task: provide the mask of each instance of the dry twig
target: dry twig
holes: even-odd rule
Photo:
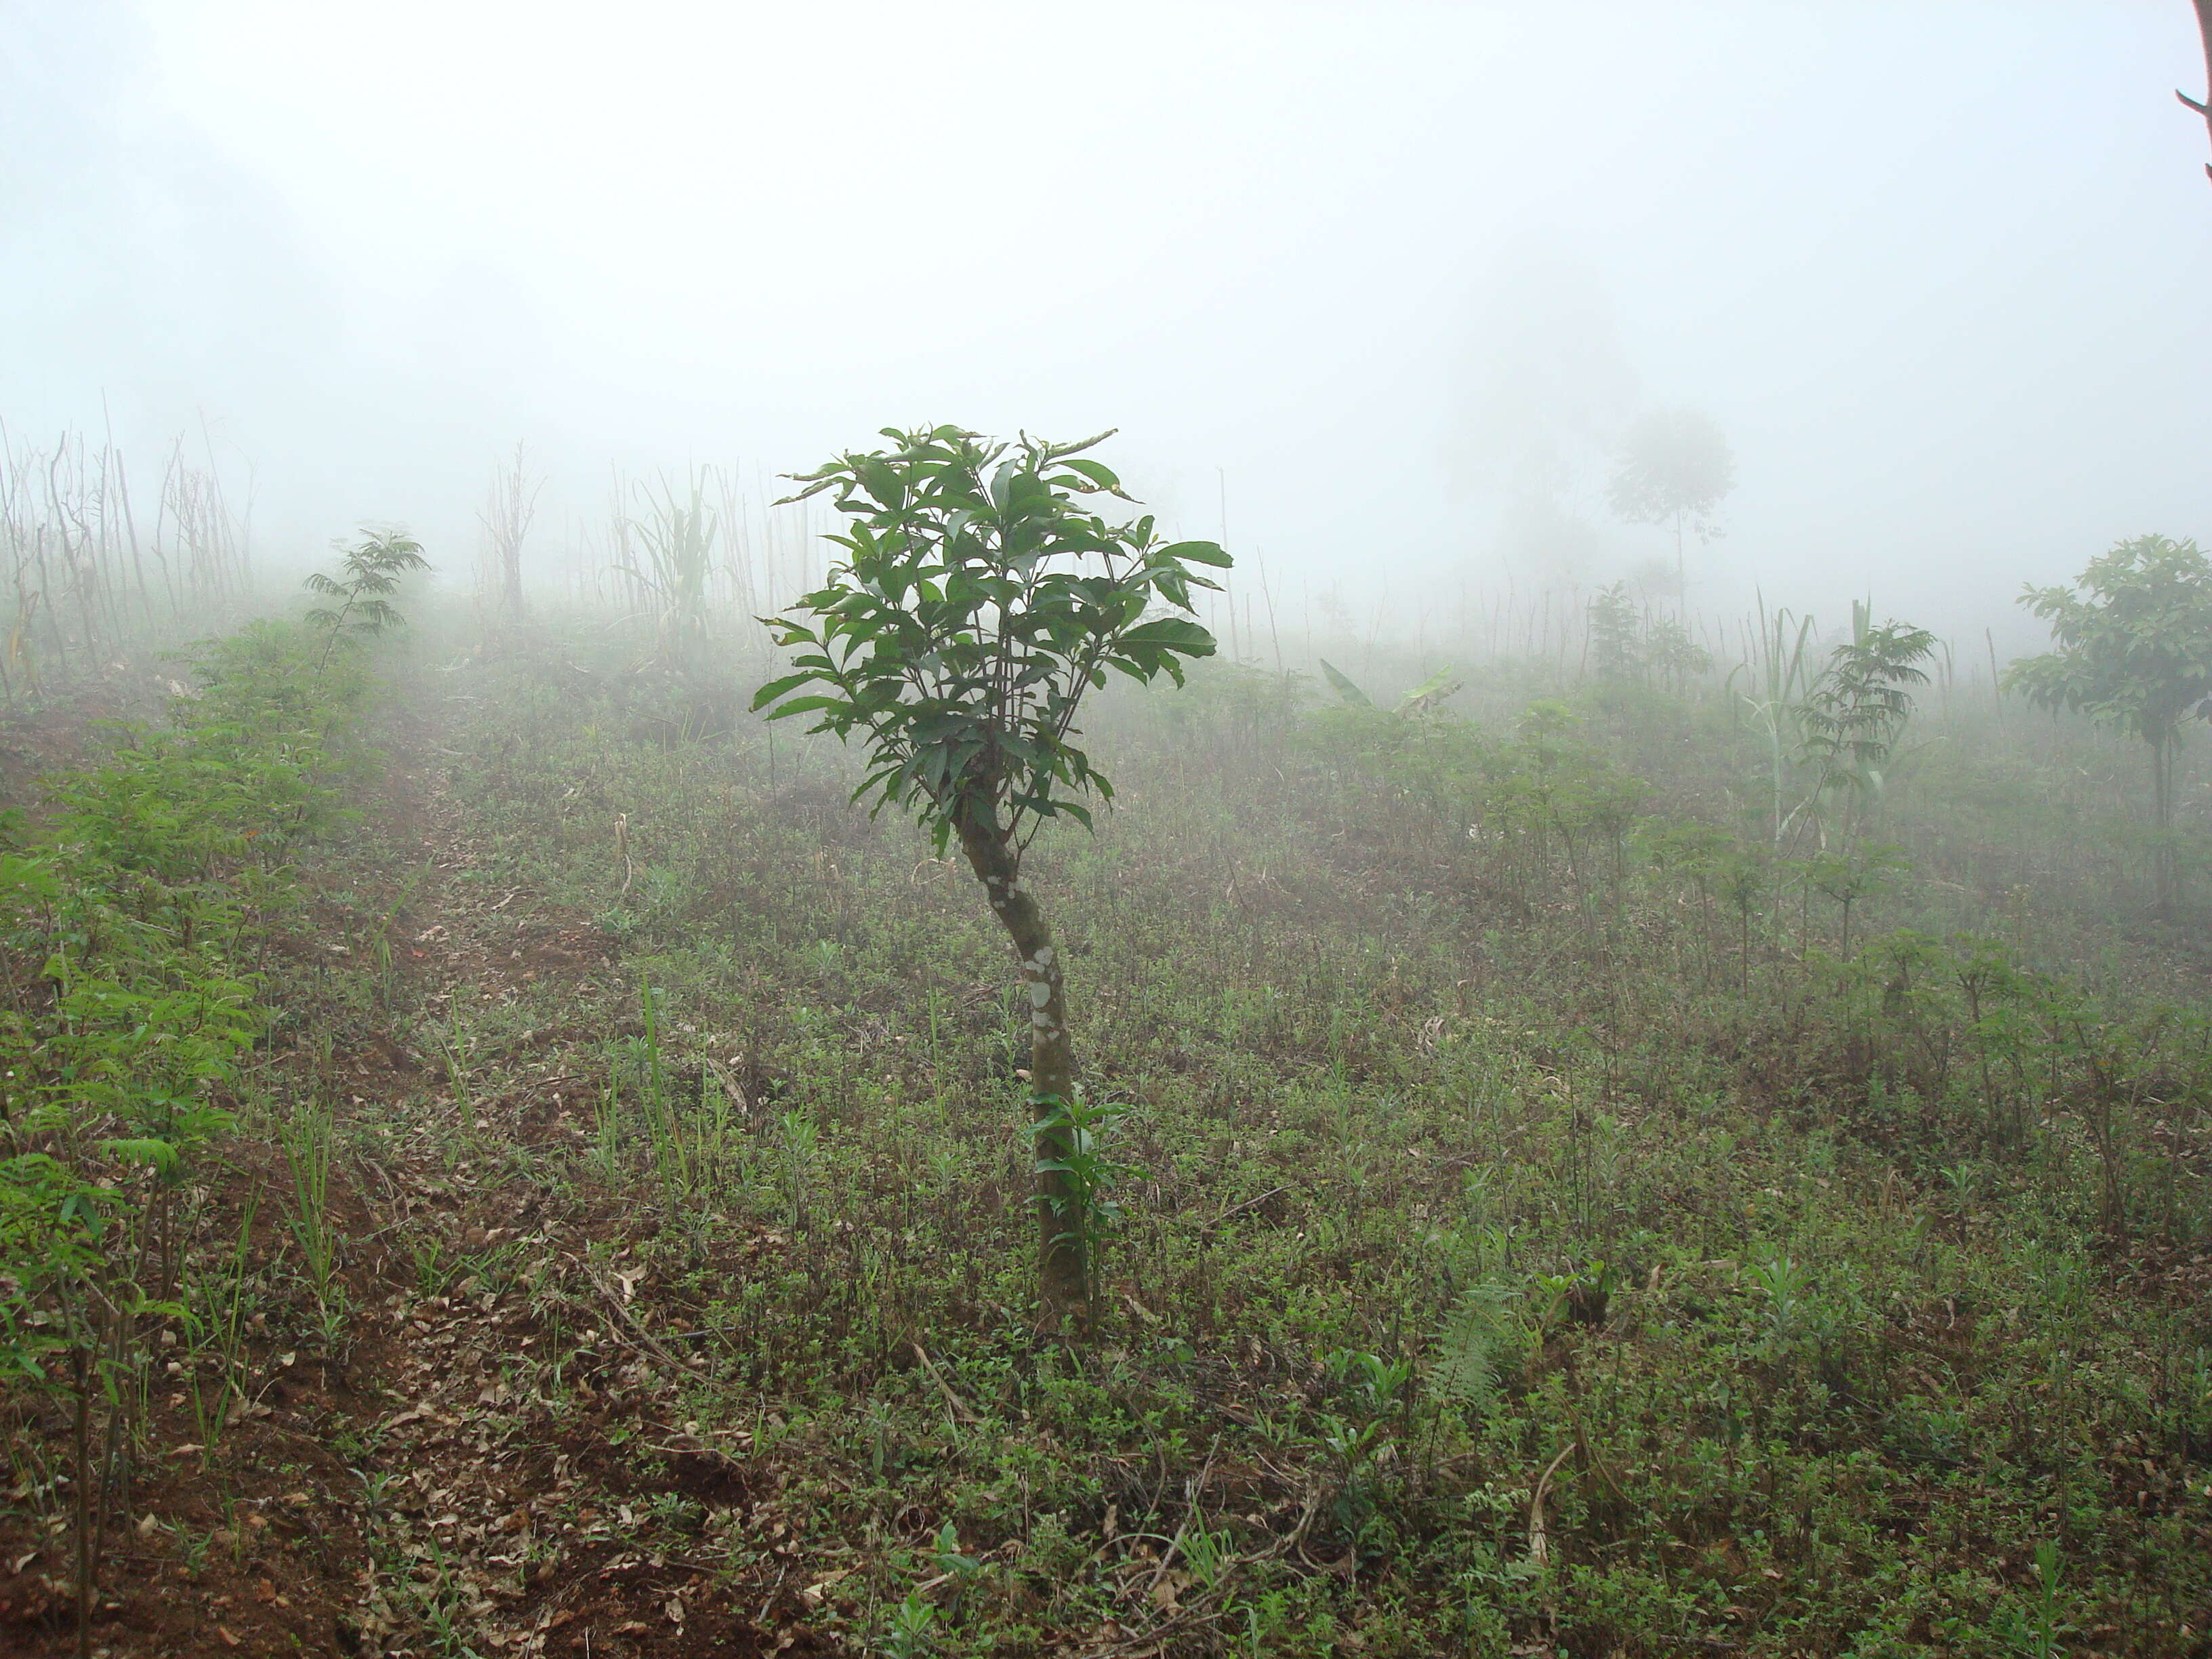
[[[1543,1472],[1532,1494],[1529,1509],[1528,1539],[1529,1556],[1540,1567],[1549,1565],[1549,1542],[1543,1507],[1553,1475],[1574,1448],[1571,1440],[1555,1456]]]
[[[909,1340],[908,1344],[922,1367],[944,1395],[949,1409],[958,1421],[970,1425],[980,1425],[983,1420],[955,1391],[917,1341]]]

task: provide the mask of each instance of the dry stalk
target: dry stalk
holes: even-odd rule
[[[951,1387],[919,1343],[910,1340],[908,1344],[925,1371],[943,1394],[949,1409],[958,1422],[972,1425],[981,1424],[983,1419],[973,1411]]]
[[[1544,1505],[1554,1474],[1574,1448],[1571,1441],[1560,1449],[1543,1472],[1534,1491],[1530,1502],[1528,1534],[1529,1556],[1540,1567],[1549,1565],[1549,1545]]]

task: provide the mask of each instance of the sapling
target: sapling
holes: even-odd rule
[[[1814,771],[1814,792],[1796,812],[1814,821],[1823,848],[1828,842],[1830,802],[1840,802],[1836,827],[1847,842],[1857,834],[1887,789],[1887,772],[1915,707],[1910,688],[1926,684],[1929,677],[1920,665],[1932,656],[1937,642],[1929,630],[1893,621],[1875,627],[1867,607],[1854,605],[1854,639],[1836,647],[1805,701],[1793,711],[1801,732],[1800,756]]]
[[[309,592],[332,603],[309,610],[304,620],[325,637],[314,672],[320,676],[341,639],[374,638],[404,622],[391,600],[404,577],[431,568],[418,543],[398,529],[363,533],[363,540],[342,553],[337,575],[313,572],[304,582]]]
[[[823,586],[765,623],[780,646],[798,648],[793,672],[760,688],[752,707],[774,706],[770,719],[813,713],[816,730],[866,740],[871,771],[853,795],[907,809],[932,832],[940,854],[956,839],[1016,951],[1030,1021],[1030,1097],[1036,1150],[1041,1294],[1048,1318],[1087,1319],[1097,1140],[1078,1100],[1060,957],[1035,896],[1019,882],[1023,854],[1046,819],[1066,816],[1090,826],[1085,795],[1111,799],[1110,785],[1073,741],[1081,700],[1114,669],[1141,683],[1164,673],[1181,684],[1184,660],[1212,654],[1214,638],[1192,617],[1191,589],[1216,586],[1192,567],[1227,568],[1230,556],[1212,542],[1163,542],[1150,515],[1115,525],[1087,508],[1082,498],[1104,495],[1128,501],[1114,471],[1083,454],[1111,434],[1061,445],[1024,435],[1012,443],[945,425],[908,432],[886,428],[891,447],[846,454],[804,476],[793,501],[830,492],[848,529],[829,538],[845,551]]]

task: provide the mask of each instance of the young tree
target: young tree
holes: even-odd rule
[[[1717,508],[1735,486],[1734,456],[1718,427],[1705,414],[1689,409],[1661,409],[1644,416],[1630,427],[1618,447],[1615,469],[1606,492],[1608,505],[1616,516],[1627,522],[1672,526],[1677,553],[1677,582],[1686,594],[1684,531],[1691,527],[1705,540],[1717,535]]]
[[[1588,657],[1590,667],[1601,681],[1620,682],[1642,679],[1646,667],[1643,642],[1642,617],[1624,581],[1617,581],[1599,590],[1586,606]]]
[[[1911,688],[1925,684],[1929,676],[1920,665],[1934,653],[1937,641],[1930,631],[1893,620],[1875,628],[1867,607],[1854,604],[1854,639],[1835,648],[1824,672],[1794,713],[1801,732],[1800,756],[1815,772],[1814,792],[1802,808],[1817,824],[1823,849],[1828,840],[1828,802],[1841,802],[1839,831],[1847,842],[1856,836],[1886,790],[1886,771],[1914,708]]]
[[[389,529],[380,532],[362,531],[362,540],[351,548],[342,548],[338,575],[312,572],[303,584],[310,592],[336,604],[310,609],[303,620],[326,636],[316,665],[319,675],[341,639],[377,638],[387,629],[402,625],[404,619],[390,601],[405,576],[431,569],[420,544],[401,530]]]
[[[2133,732],[2150,747],[2153,769],[2154,884],[2160,911],[2170,915],[2179,900],[2179,880],[2172,836],[2175,755],[2187,721],[2212,720],[2212,562],[2192,543],[2147,534],[2092,560],[2074,586],[2027,587],[2019,601],[2049,623],[2057,651],[2015,661],[2006,672],[2004,685],[2045,708],[2078,711],[2101,724]]]
[[[1228,568],[1231,558],[1212,542],[1161,543],[1149,515],[1116,526],[1087,509],[1079,498],[1104,494],[1127,501],[1113,471],[1082,454],[1111,434],[1065,445],[1023,436],[1012,444],[945,425],[907,432],[885,428],[891,448],[846,454],[793,481],[804,486],[791,501],[831,491],[850,528],[829,538],[846,551],[824,586],[766,623],[799,671],[760,687],[752,708],[773,705],[770,720],[812,712],[817,730],[866,740],[872,770],[853,796],[909,810],[943,848],[956,837],[1013,945],[1031,1012],[1030,1107],[1036,1147],[1040,1282],[1047,1316],[1088,1320],[1091,1170],[1097,1166],[1075,1082],[1060,962],[1036,900],[1018,881],[1023,853],[1045,819],[1066,816],[1090,826],[1083,796],[1111,797],[1110,784],[1073,741],[1080,700],[1113,669],[1142,683],[1164,672],[1181,684],[1184,660],[1212,654],[1214,638],[1189,617],[1191,588],[1216,586],[1191,567]]]
[[[1652,617],[1647,620],[1644,650],[1649,668],[1679,695],[1685,694],[1692,679],[1711,670],[1711,654],[1695,641],[1684,621],[1674,617]]]

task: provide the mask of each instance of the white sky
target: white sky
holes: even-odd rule
[[[252,465],[262,538],[312,549],[362,518],[411,521],[453,566],[473,552],[473,512],[495,455],[527,436],[576,507],[597,503],[607,468],[738,459],[770,474],[809,466],[886,424],[943,421],[1067,436],[1119,425],[1109,459],[1189,533],[1211,534],[1224,468],[1234,544],[1298,583],[1399,600],[1497,580],[1501,491],[1532,441],[1620,422],[1642,402],[1698,405],[1731,436],[1741,477],[1726,541],[1694,556],[1699,604],[1725,605],[1755,579],[1775,598],[1829,610],[1871,586],[1879,606],[1955,628],[2003,617],[2021,580],[2064,577],[2113,540],[2153,529],[2211,538],[2212,195],[2205,131],[2172,98],[2205,73],[2187,0],[1981,4],[1607,4],[750,5],[0,0],[0,416],[18,430],[98,422],[103,394],[135,448],[206,415],[230,466]],[[1594,577],[1663,550],[1658,532],[1614,528]]]

